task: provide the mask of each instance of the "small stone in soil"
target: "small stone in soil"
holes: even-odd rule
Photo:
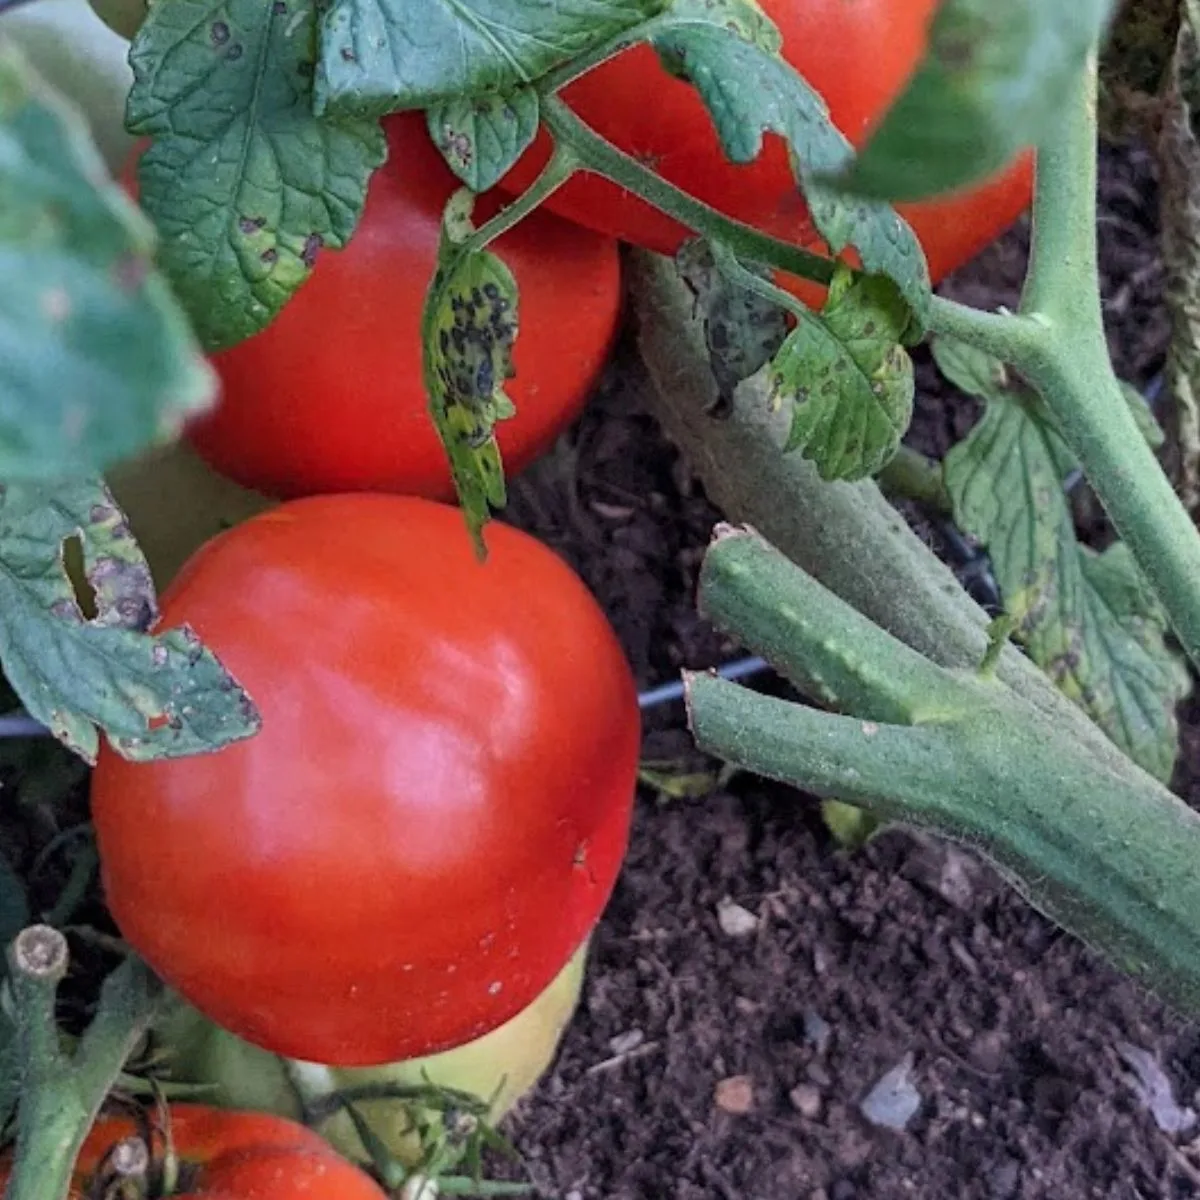
[[[717,903],[717,918],[722,932],[731,937],[744,937],[754,933],[759,925],[759,918],[753,913],[727,896]]]
[[[810,1080],[817,1085],[825,1087],[829,1086],[832,1081],[830,1074],[822,1065],[816,1062],[812,1062],[807,1065],[805,1069],[805,1073]]]
[[[805,1010],[803,1017],[805,1041],[815,1048],[818,1053],[823,1053],[827,1048],[832,1032],[831,1026],[813,1010]]]
[[[789,1094],[789,1098],[793,1106],[801,1115],[810,1120],[816,1119],[820,1114],[822,1107],[822,1099],[820,1091],[814,1086],[810,1084],[800,1084],[793,1088]]]
[[[636,1028],[614,1036],[609,1040],[608,1045],[611,1053],[618,1056],[628,1054],[637,1049],[644,1041],[644,1034],[642,1030]]]
[[[921,1098],[912,1082],[911,1076],[914,1063],[913,1055],[910,1051],[900,1062],[880,1078],[860,1104],[860,1111],[871,1124],[900,1131],[904,1130],[921,1107]]]
[[[741,1075],[727,1078],[718,1082],[714,1092],[714,1102],[719,1109],[731,1115],[744,1115],[750,1112],[754,1105],[753,1080],[748,1076]]]

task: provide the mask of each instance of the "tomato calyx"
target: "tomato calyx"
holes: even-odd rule
[[[125,1110],[136,1127],[136,1131],[116,1141],[106,1150],[89,1178],[84,1194],[85,1200],[166,1200],[171,1196],[189,1194],[201,1171],[201,1165],[182,1160],[176,1152],[169,1112],[165,1104],[158,1105],[154,1115],[140,1105],[119,1103],[118,1107]]]
[[[402,1189],[423,1181],[435,1196],[441,1191],[458,1194],[469,1185],[473,1194],[491,1194],[492,1184],[481,1176],[482,1151],[489,1148],[519,1161],[517,1152],[489,1121],[489,1115],[504,1084],[503,1079],[492,1096],[484,1098],[470,1092],[438,1084],[426,1075],[421,1084],[395,1083],[368,1084],[336,1090],[305,1103],[305,1124],[319,1132],[322,1124],[342,1112],[349,1118],[369,1155],[375,1173],[389,1189]],[[379,1101],[403,1102],[409,1115],[410,1127],[406,1132],[418,1141],[420,1150],[414,1161],[404,1162],[380,1138],[359,1105]]]

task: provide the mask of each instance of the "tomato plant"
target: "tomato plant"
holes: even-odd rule
[[[372,181],[360,227],[348,249],[322,254],[310,279],[268,329],[213,358],[223,387],[219,407],[188,429],[193,446],[220,472],[248,487],[282,497],[346,490],[390,490],[448,500],[454,493],[445,453],[429,418],[422,377],[421,310],[436,260],[443,208],[458,184],[429,140],[419,114],[400,114],[387,120],[390,162]],[[500,423],[497,434],[507,470],[516,473],[542,453],[577,415],[596,381],[614,338],[621,297],[617,246],[610,238],[582,232],[549,214],[537,214],[497,243],[520,286],[521,326],[514,353],[516,375],[508,387],[517,415]]]
[[[248,1040],[290,1057],[337,1065],[377,1064],[434,1053],[479,1037],[520,1012],[551,982],[591,930],[612,889],[627,839],[638,756],[639,720],[632,676],[608,623],[583,585],[555,555],[513,528],[495,528],[486,566],[476,561],[455,509],[415,498],[349,495],[296,501],[249,520],[204,546],[162,598],[165,625],[190,624],[250,692],[265,720],[262,734],[223,753],[186,761],[133,764],[105,752],[93,776],[92,805],[107,899],[122,932],[160,974],[208,1016]]]
[[[383,1190],[360,1169],[337,1155],[323,1138],[295,1122],[267,1114],[231,1112],[193,1104],[174,1104],[169,1111],[170,1150],[179,1172],[179,1186],[170,1193],[181,1200],[191,1197],[215,1200],[296,1200],[300,1195],[312,1200],[384,1200]],[[143,1136],[139,1123],[126,1117],[101,1117],[89,1134],[78,1158],[71,1191],[72,1200],[88,1200],[95,1195],[127,1195],[128,1191],[116,1192],[120,1177],[111,1172],[113,1149],[126,1140]],[[162,1136],[153,1139],[150,1176],[161,1176],[165,1146]],[[139,1188],[137,1195],[161,1195],[161,1191],[146,1191],[146,1181],[132,1183]],[[0,1185],[7,1183],[8,1164],[0,1169]],[[110,1178],[114,1190],[97,1191]]]
[[[730,216],[780,238],[818,249],[822,244],[794,178],[784,142],[769,137],[759,157],[749,165],[734,165],[724,156],[711,119],[694,87],[668,73],[651,47],[635,46],[564,87],[561,97],[595,131],[669,181]],[[826,101],[834,124],[856,145],[860,146],[909,78],[923,53],[937,0],[759,0],[783,37],[783,55]],[[1007,228],[1030,205],[1033,161],[1027,154],[995,176],[960,193],[896,206],[920,238],[935,282],[976,254]],[[544,207],[589,227],[661,253],[673,253],[690,233],[684,225],[598,174],[582,172],[546,199]],[[550,156],[551,140],[544,131],[501,183],[516,193],[528,187]]]
[[[1097,58],[1115,5],[1109,1],[857,0],[384,1],[241,5],[95,0],[108,21],[137,34],[121,72],[111,40],[94,88],[77,72],[33,40],[0,44],[0,567],[0,655],[23,713],[91,762],[95,838],[111,915],[136,951],[106,978],[85,1036],[67,1039],[56,1026],[67,941],[55,928],[31,925],[13,940],[0,1047],[20,1084],[12,1200],[59,1200],[90,1120],[147,1035],[167,980],[209,1024],[175,1056],[234,1102],[332,1113],[346,1083],[441,1075],[485,1088],[505,1066],[499,1109],[542,1068],[576,996],[587,940],[611,892],[628,836],[640,729],[632,678],[612,631],[582,584],[549,550],[504,525],[475,547],[505,499],[498,445],[519,470],[577,413],[615,337],[621,238],[646,400],[725,516],[700,564],[697,598],[715,628],[771,662],[815,702],[803,705],[697,672],[684,681],[689,727],[701,749],[731,764],[974,846],[1006,871],[1041,909],[1194,1016],[1200,1006],[1200,817],[1167,788],[1180,746],[1175,710],[1200,659],[1200,430],[1193,266],[1174,279],[1177,491],[1154,455],[1168,435],[1113,371],[1100,299],[1096,228]],[[336,1162],[304,1141],[221,1147],[184,1182],[202,1194],[314,1189]],[[1035,187],[1029,268],[1017,311],[981,311],[931,288],[1024,209]],[[1005,613],[991,622],[891,505],[895,493],[932,508],[987,550]],[[983,410],[976,427],[938,461],[905,444],[920,379],[912,348],[928,338],[932,363]],[[292,500],[267,512],[242,492],[195,494],[189,467],[159,503],[154,480],[181,435],[231,479]],[[1171,89],[1194,73],[1200,15],[1179,3],[1167,57]],[[1117,536],[1101,553],[1079,537],[1069,492],[1086,479]],[[128,135],[145,139],[140,214],[103,167]],[[1193,114],[1170,89],[1146,108],[1194,156]],[[1194,214],[1194,159],[1163,162],[1178,211]],[[78,908],[95,858],[79,853],[53,916]],[[371,1115],[401,1151],[407,1115],[370,1092]],[[209,530],[250,516],[199,549],[157,602],[153,586]],[[32,907],[16,878],[4,907],[24,923]],[[355,1154],[360,1147],[342,1112],[326,1128]],[[311,1173],[287,1178],[297,1148]]]

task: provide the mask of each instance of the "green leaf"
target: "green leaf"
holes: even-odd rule
[[[1036,144],[1053,122],[1059,121],[1073,83],[1106,25],[1113,0],[943,0],[933,20],[926,57],[840,185],[861,195],[909,202],[960,188],[1000,170],[1021,148]]]
[[[939,339],[934,348],[939,367],[960,388],[986,400],[985,412],[975,427],[945,458],[945,476],[957,523],[988,548],[1007,612],[1019,622],[1014,635],[1031,657],[1131,758],[1160,779],[1168,779],[1179,750],[1175,707],[1191,687],[1181,660],[1166,644],[1167,619],[1123,544],[1117,543],[1101,555],[1077,543],[1070,507],[1060,484],[1071,460],[1037,399],[1009,379],[1002,365],[967,346]]]
[[[685,243],[676,254],[676,263],[681,276],[695,295],[698,311],[703,313],[705,337],[712,371],[718,387],[718,404],[723,407],[731,403],[737,385],[755,374],[778,354],[788,332],[787,314],[784,310],[725,277],[717,267],[711,249],[703,239],[693,239]],[[770,273],[764,269],[746,266],[761,278],[769,279]]]
[[[187,416],[205,408],[215,392],[215,381],[169,288],[152,268],[154,244],[151,228],[110,179],[81,115],[38,79],[11,45],[0,43],[0,479],[33,481],[98,471],[153,442],[173,437]]]
[[[425,385],[434,422],[449,457],[453,478],[469,529],[481,556],[485,551],[481,532],[493,509],[503,508],[506,498],[504,471],[494,429],[496,422],[513,415],[516,410],[502,388],[513,375],[512,351],[519,329],[518,287],[507,266],[494,254],[465,245],[474,230],[470,217],[475,196],[464,188],[451,197],[445,211],[437,271],[426,297],[422,321]]]
[[[372,121],[322,122],[312,112],[312,77],[316,48],[316,0],[161,0],[153,5],[130,53],[135,79],[126,116],[131,131],[156,139],[139,164],[140,201],[163,235],[159,258],[208,350],[227,348],[265,328],[307,278],[321,249],[344,247],[360,218],[370,174],[386,157],[383,131]]]
[[[315,100],[317,114],[383,115],[392,111],[423,108],[457,97],[509,92],[657,13],[665,0],[333,0],[323,18]]]
[[[518,88],[506,94],[497,93],[475,97],[456,96],[429,109],[427,119],[430,135],[453,171],[466,186],[478,194],[489,190],[510,170],[535,138],[539,121],[539,98],[532,88]]]
[[[112,497],[100,482],[79,482],[56,487],[9,487],[0,501],[0,657],[6,676],[28,710],[85,760],[94,762],[99,746],[98,725],[120,753],[133,760],[179,756],[217,748],[256,733],[261,720],[252,703],[220,663],[185,626],[150,637],[157,610],[149,569]],[[94,595],[96,616],[86,619],[64,565],[64,542],[80,539],[87,578]]]
[[[790,400],[793,406],[791,427],[784,451],[799,450],[816,464],[822,479],[855,481],[877,473],[894,455],[912,416],[914,377],[912,361],[899,340],[906,327],[909,313],[892,282],[879,276],[852,277],[847,269],[839,268],[820,316],[812,314],[799,322],[774,360],[773,401]]]
[[[727,157],[735,163],[748,163],[759,157],[766,132],[782,136],[789,145],[793,169],[819,233],[835,256],[853,245],[868,273],[890,276],[922,325],[930,302],[930,283],[924,253],[910,227],[887,205],[839,196],[819,182],[821,177],[839,172],[852,160],[852,148],[830,120],[825,102],[778,53],[778,34],[748,0],[725,0],[724,4],[698,0],[678,0],[651,40],[668,68],[692,82],[707,107]]]

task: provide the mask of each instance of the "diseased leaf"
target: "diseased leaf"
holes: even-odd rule
[[[509,92],[642,21],[662,8],[665,0],[332,0],[323,18],[316,90],[316,112],[379,116],[392,111],[423,108],[457,97]]]
[[[0,477],[9,481],[36,481],[98,471],[152,443],[174,435],[188,416],[204,409],[215,393],[215,380],[171,291],[153,268],[154,239],[151,228],[111,180],[81,116],[34,75],[13,46],[0,41]]]
[[[1006,609],[1019,623],[1014,636],[1064,693],[1081,706],[1120,748],[1158,779],[1168,779],[1179,750],[1175,706],[1190,690],[1189,678],[1181,659],[1166,646],[1167,619],[1124,545],[1118,542],[1101,555],[1077,543],[1069,505],[1061,487],[1064,470],[1074,464],[1045,416],[1039,401],[1008,378],[1001,364],[962,344],[939,340],[934,347],[939,366],[954,384],[987,402],[976,428],[945,457],[945,477],[958,525],[987,546]]]
[[[140,200],[163,236],[159,259],[209,351],[229,347],[266,327],[308,276],[321,249],[344,247],[360,218],[371,172],[385,160],[385,137],[375,121],[320,122],[312,112],[312,79],[316,50],[316,2],[310,0],[164,0],[153,5],[130,53],[135,79],[126,116],[131,130],[155,139],[139,163]]]
[[[911,419],[914,390],[913,364],[900,341],[910,314],[891,281],[878,275],[854,278],[842,267],[835,277],[822,312],[799,321],[773,362],[773,400],[792,402],[792,422],[784,451],[801,450],[805,458],[812,459],[823,479],[857,480],[877,473],[892,458]]]
[[[898,201],[914,201],[960,188],[1001,169],[1021,148],[1036,144],[1052,123],[1059,121],[1073,86],[1110,16],[1113,0],[942,0],[932,21],[926,55],[907,86],[840,184],[860,194]]]
[[[134,760],[179,756],[217,748],[255,733],[261,722],[252,702],[218,661],[186,627],[149,635],[158,612],[149,569],[112,497],[100,482],[79,482],[55,487],[9,487],[0,499],[0,664],[28,711],[85,760],[94,762],[99,746],[98,725],[120,753]],[[85,618],[64,565],[64,543],[73,537],[82,541],[84,567],[95,599],[95,617]]]
[[[478,194],[489,190],[510,170],[535,138],[539,121],[539,102],[537,93],[532,88],[518,88],[508,93],[498,93],[474,97],[455,97],[431,107],[426,114],[430,135],[453,171],[466,186]]]
[[[676,0],[668,17],[659,23],[651,41],[669,69],[691,81],[706,105],[729,160],[745,164],[759,157],[766,132],[782,136],[789,145],[793,168],[815,226],[835,256],[853,246],[867,272],[892,278],[919,323],[923,325],[930,301],[930,283],[923,251],[909,226],[888,205],[840,196],[821,184],[820,178],[844,169],[852,159],[852,147],[831,122],[825,102],[779,54],[778,32],[749,0]]]
[[[472,249],[465,245],[474,229],[471,219],[474,195],[465,189],[451,197],[444,216],[438,268],[426,297],[422,321],[425,384],[433,420],[448,454],[455,485],[472,538],[481,556],[485,551],[481,532],[492,510],[505,506],[506,488],[500,452],[494,433],[495,423],[516,413],[503,385],[513,376],[512,351],[519,329],[518,286],[503,261],[487,250]]]
[[[698,309],[704,314],[704,329],[711,367],[718,389],[718,406],[723,408],[731,403],[738,384],[756,373],[778,353],[789,330],[785,311],[754,293],[725,278],[714,261],[710,246],[700,238],[685,242],[675,257],[681,276],[695,295]],[[770,273],[758,268],[747,267],[766,280]]]

